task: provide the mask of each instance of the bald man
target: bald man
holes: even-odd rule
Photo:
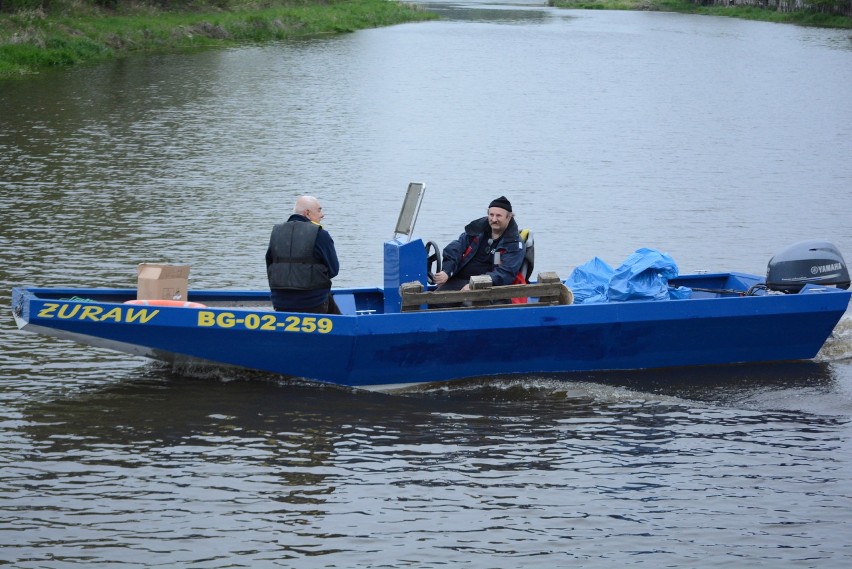
[[[274,225],[266,254],[267,272],[273,306],[276,311],[335,314],[340,313],[330,293],[331,281],[339,272],[339,264],[333,240],[330,235],[320,224],[324,214],[319,200],[312,196],[302,196],[297,199],[292,214],[285,223]]]

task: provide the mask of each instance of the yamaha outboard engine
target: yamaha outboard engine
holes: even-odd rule
[[[834,245],[826,241],[810,240],[791,245],[774,256],[768,264],[766,282],[767,287],[771,290],[793,293],[800,291],[806,284],[816,284],[848,289],[850,285],[849,271],[840,253]]]

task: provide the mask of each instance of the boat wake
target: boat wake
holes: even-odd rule
[[[852,360],[852,316],[844,316],[838,323],[833,331],[819,352],[815,360],[819,362],[830,362],[846,360]]]
[[[197,379],[216,381],[223,383],[257,381],[272,383],[282,386],[323,388],[349,390],[352,388],[332,384],[320,383],[303,378],[279,375],[274,373],[196,361],[167,364],[160,362],[152,362],[151,365],[165,365],[175,375]]]

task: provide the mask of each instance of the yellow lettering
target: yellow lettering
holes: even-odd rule
[[[273,331],[276,330],[276,326],[277,322],[275,315],[263,315],[261,319],[263,323],[261,327],[262,330],[269,330]]]
[[[202,310],[198,312],[197,327],[211,327],[232,328],[240,324],[244,325],[247,330],[260,330],[275,331],[279,328],[278,319],[274,314],[263,314],[247,313],[244,318],[237,319],[235,313],[229,312],[217,312]],[[289,332],[320,333],[329,333],[333,327],[333,321],[328,318],[318,318],[311,316],[302,317],[294,316],[285,316],[284,321],[284,330]]]
[[[302,325],[301,330],[304,332],[310,333],[316,331],[317,327],[316,321],[316,317],[304,317],[302,321]]]
[[[146,323],[156,316],[159,312],[159,309],[154,310],[149,313],[148,309],[138,309],[138,312],[132,308],[128,308],[126,322],[131,323],[137,320],[141,323]]]
[[[284,319],[287,323],[287,326],[285,327],[285,331],[294,332],[299,332],[299,327],[300,321],[299,317],[293,316],[288,316]]]
[[[228,312],[223,312],[218,315],[216,319],[217,325],[221,327],[228,328],[235,326],[235,318],[233,314]]]
[[[58,304],[52,303],[46,303],[38,313],[37,318],[54,318],[54,313],[59,306]]]
[[[78,304],[74,305],[65,304],[60,306],[58,314],[58,318],[72,318],[76,316],[82,306]],[[70,307],[70,312],[66,311]]]
[[[247,314],[244,320],[245,326],[248,330],[253,330],[258,328],[260,324],[260,316],[256,314]]]
[[[98,321],[98,316],[103,312],[103,308],[96,306],[85,306],[82,312],[79,317],[79,320],[92,319],[90,320]]]
[[[210,327],[215,325],[215,316],[213,312],[205,311],[198,311],[198,326]]]
[[[111,310],[102,316],[100,319],[102,321],[111,319],[116,322],[121,322],[122,318],[122,308],[116,307]]]

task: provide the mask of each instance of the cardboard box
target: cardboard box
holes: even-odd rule
[[[179,300],[186,301],[188,294],[188,278],[190,269],[190,265],[172,265],[145,263],[140,263],[137,268],[138,277],[137,292],[137,300]]]

